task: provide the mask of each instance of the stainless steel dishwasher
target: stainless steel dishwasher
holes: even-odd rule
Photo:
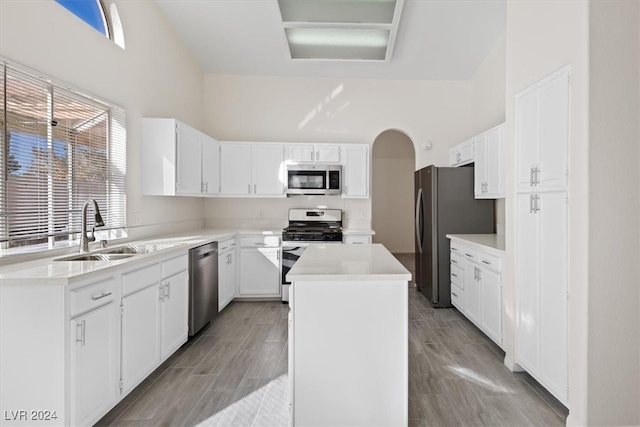
[[[213,242],[208,244],[194,248],[189,251],[189,336],[193,336],[209,322],[217,316],[218,312],[218,242]]]

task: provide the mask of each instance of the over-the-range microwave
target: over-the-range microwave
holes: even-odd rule
[[[342,166],[338,164],[296,164],[287,166],[287,195],[340,195],[342,184]]]

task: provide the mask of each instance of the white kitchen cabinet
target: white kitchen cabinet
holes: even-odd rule
[[[286,160],[293,163],[302,162],[337,163],[339,163],[341,158],[340,145],[330,144],[315,144],[294,143],[290,144],[287,144],[287,149]]]
[[[519,191],[554,189],[564,189],[568,182],[568,165],[570,74],[569,69],[563,69],[537,83],[516,96],[516,123],[515,130],[517,161],[516,171],[517,187]]]
[[[228,239],[219,244],[218,268],[219,286],[219,303],[218,312],[222,311],[233,299],[235,297],[236,289],[236,246],[235,239]]]
[[[474,146],[473,139],[470,139],[451,148],[450,151],[450,166],[460,166],[475,162],[474,161]]]
[[[191,127],[174,119],[156,118],[142,118],[142,187],[144,195],[175,195],[190,196],[213,195],[217,194],[217,178],[220,166],[218,157],[215,152],[218,143],[214,139]]]
[[[240,248],[240,267],[239,290],[240,296],[278,297],[281,295],[280,272],[280,248],[268,248]]]
[[[182,255],[165,259],[158,263],[153,263],[122,274],[122,370],[123,392],[126,394],[187,340],[188,328],[188,255]]]
[[[166,359],[169,355],[176,351],[187,339],[188,335],[188,272],[185,270],[162,281],[160,290],[161,312],[161,352],[160,356],[162,360]]]
[[[474,138],[475,159],[474,178],[474,188],[475,198],[479,199],[483,198],[488,199],[505,198],[505,176],[504,149],[505,125],[503,124],[484,133]]]
[[[251,144],[245,143],[230,143],[222,142],[220,145],[221,161],[220,186],[220,194],[223,196],[250,196],[252,193],[252,148]]]
[[[479,268],[472,262],[466,259],[465,259],[463,264],[464,298],[465,303],[464,310],[466,317],[478,326],[481,326],[482,294],[482,285],[479,279]]]
[[[93,305],[101,304],[89,311],[74,318],[70,322],[69,336],[70,340],[70,425],[90,425],[113,404],[116,398],[119,376],[119,349],[117,339],[117,310],[114,302],[115,280],[109,279],[74,291],[74,297],[79,293],[84,293],[86,302]],[[89,308],[80,301],[80,311]]]
[[[285,171],[284,152],[284,146],[281,144],[252,144],[253,194],[255,196],[284,196],[286,190],[284,182]]]
[[[526,370],[562,402],[566,404],[568,400],[568,262],[568,201],[566,191],[525,193],[517,195],[516,266],[517,313],[516,318],[516,362]]]
[[[372,242],[372,236],[370,235],[363,234],[361,235],[343,235],[343,243],[346,244],[371,244]]]
[[[341,147],[343,172],[342,173],[342,198],[369,198],[369,146],[366,144],[343,144]]]
[[[502,348],[502,331],[503,315],[502,292],[502,273],[503,257],[486,251],[486,247],[480,246],[465,246],[456,241],[452,241],[450,258],[451,262],[451,300],[454,306],[497,344]]]
[[[160,285],[156,282],[122,299],[122,384],[123,392],[126,394],[136,386],[154,370],[160,364]]]
[[[284,144],[258,143],[254,144],[231,142],[222,142],[221,147],[221,156],[220,195],[225,196],[260,197],[286,197],[284,182],[285,167],[284,162]]]

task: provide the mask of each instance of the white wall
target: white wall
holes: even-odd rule
[[[498,40],[474,75],[471,81],[471,102],[473,125],[471,137],[505,122],[505,106],[506,100],[505,96],[506,84],[506,32]],[[506,221],[505,209],[506,204],[504,198],[495,200],[496,233],[505,235]],[[513,143],[508,138],[505,145]]]
[[[509,0],[507,10],[506,53],[506,115],[508,140],[513,140],[514,128],[514,96],[521,91],[550,73],[571,63],[572,77],[570,144],[570,239],[569,243],[570,261],[570,308],[569,383],[570,391],[568,424],[584,425],[587,421],[587,396],[588,392],[587,375],[588,349],[587,345],[588,303],[590,281],[588,268],[589,228],[589,184],[588,81],[589,76],[588,63],[588,2],[583,0],[529,1]],[[513,316],[514,312],[514,252],[509,249],[514,247],[514,219],[516,215],[514,174],[515,152],[512,144],[507,144],[507,187],[506,214],[507,274],[504,289],[506,307],[505,339],[506,362],[513,362],[514,348]],[[608,348],[602,350],[609,352],[619,350]]]
[[[203,220],[203,203],[200,199],[148,197],[141,196],[140,156],[140,117],[175,117],[196,127],[202,125],[202,108],[203,72],[178,40],[153,1],[117,1],[124,30],[126,49],[120,48],[52,0],[30,1],[0,0],[0,55],[82,90],[124,107],[127,111],[127,201],[128,223],[132,225],[132,214],[139,214],[142,225],[158,224],[158,227],[143,227],[131,230],[133,235],[155,230],[168,231],[201,224]]]
[[[372,154],[372,180],[371,184],[372,196],[372,227],[376,232],[373,242],[382,244],[393,253],[411,253],[415,252],[414,239],[414,176],[415,154],[413,144],[407,136],[398,131],[391,130],[384,132],[375,139]]]
[[[640,394],[640,330],[638,326],[640,315],[640,289],[638,282],[640,275],[640,228],[638,222],[640,203],[637,187],[640,180],[638,162],[640,152],[640,2],[628,1],[591,2],[589,8],[589,61],[590,73],[589,96],[589,247],[588,398],[588,423],[592,425],[640,425],[640,415],[637,398]]]
[[[415,144],[425,140],[432,140],[434,147],[428,151],[421,150],[415,164],[419,168],[432,164],[448,165],[448,149],[470,135],[470,82],[445,82],[274,77],[206,74],[204,85],[204,115],[205,131],[219,140],[244,141],[372,143],[379,134],[388,129],[399,129],[408,135]],[[232,215],[258,211],[264,199],[244,200],[225,199],[205,201],[208,223],[217,223],[220,215]],[[348,215],[364,226],[371,226],[371,201],[350,201],[345,207]],[[293,205],[291,199],[272,201],[277,219],[286,221],[287,209]]]

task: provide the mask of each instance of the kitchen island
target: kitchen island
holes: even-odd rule
[[[318,425],[408,425],[408,281],[412,278],[410,273],[383,245],[340,245],[318,244],[309,246],[287,275],[288,280],[292,282],[289,319],[289,373],[292,420],[295,426]]]

